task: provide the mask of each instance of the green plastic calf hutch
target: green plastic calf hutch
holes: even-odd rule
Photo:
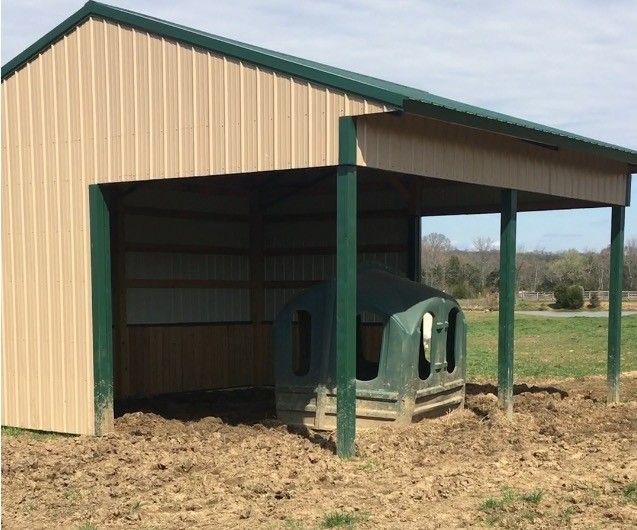
[[[366,267],[358,271],[357,298],[356,420],[360,427],[383,423],[407,424],[427,416],[434,416],[464,405],[465,387],[466,328],[464,316],[457,302],[450,296],[429,286],[417,283],[378,268]],[[286,423],[328,430],[336,427],[335,279],[313,286],[294,298],[277,315],[274,325],[276,407],[279,419]]]

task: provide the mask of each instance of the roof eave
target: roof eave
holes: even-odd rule
[[[404,112],[418,115],[424,117],[431,118],[501,134],[556,148],[562,148],[596,154],[620,162],[627,164],[627,172],[635,172],[637,168],[637,152],[598,142],[594,140],[585,138],[579,139],[548,132],[475,114],[465,112],[435,104],[411,99],[405,99],[402,105]]]

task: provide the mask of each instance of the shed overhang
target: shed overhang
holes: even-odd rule
[[[560,198],[572,205],[575,200],[589,205],[629,205],[631,165],[597,152],[586,152],[565,146],[548,146],[530,139],[476,127],[469,123],[455,123],[443,116],[434,117],[404,112],[392,112],[357,117],[357,164],[368,168],[418,176],[447,183],[461,183],[501,189],[512,189],[554,199],[550,201],[551,208],[560,208]],[[462,202],[462,197],[457,197],[456,201]]]
[[[102,18],[181,42],[201,49],[218,53],[289,75],[364,97],[406,112],[527,140],[558,148],[566,148],[602,156],[628,165],[628,172],[637,172],[637,151],[586,137],[449,99],[421,90],[296,57],[225,38],[131,11],[90,0],[80,9],[2,67],[2,80],[7,78],[87,18],[94,17]]]

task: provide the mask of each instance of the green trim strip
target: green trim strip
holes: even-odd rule
[[[78,11],[2,67],[2,79],[6,78],[85,19],[92,16],[106,19],[182,42],[186,44],[239,59],[283,73],[377,101],[392,107],[421,115],[510,135],[536,142],[592,152],[629,164],[633,170],[637,170],[637,151],[606,143],[448,99],[417,89],[280,53],[217,36],[134,12],[93,1],[89,1]]]
[[[608,403],[618,403],[620,399],[620,387],[621,332],[622,288],[624,242],[625,208],[621,206],[612,207],[611,228],[609,307],[608,332],[608,360],[607,369]]]
[[[93,335],[94,400],[95,422],[95,434],[100,435],[112,429],[113,421],[113,349],[111,271],[110,236],[110,216],[107,202],[101,187],[97,185],[90,185],[89,190],[91,263]]]
[[[352,458],[355,453],[356,408],[356,325],[357,303],[357,175],[356,166],[351,163],[356,151],[356,131],[354,119],[350,117],[341,117],[339,121],[339,160],[350,163],[339,165],[337,176],[337,245],[336,268],[336,359],[337,397],[337,455],[342,458]]]
[[[517,206],[517,191],[505,189],[502,192],[501,226],[500,257],[499,304],[498,370],[498,399],[500,407],[511,417],[513,409],[513,373],[514,351],[514,318],[516,274],[516,228]]]

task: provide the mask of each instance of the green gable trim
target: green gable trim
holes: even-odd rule
[[[399,106],[402,102],[403,96],[382,87],[362,83],[353,77],[357,74],[256,47],[137,13],[97,2],[89,1],[78,11],[2,67],[2,79],[8,77],[33,57],[58,40],[87,18],[92,17],[103,18],[200,48],[256,64],[284,74],[301,78],[349,92],[390,105]]]
[[[225,55],[276,71],[370,99],[394,108],[433,118],[478,128],[552,146],[579,150],[597,154],[629,165],[629,170],[637,171],[637,151],[599,141],[434,95],[428,92],[269,50],[217,36],[134,12],[93,1],[89,1],[78,11],[2,67],[2,79],[7,78],[26,63],[89,17],[103,18],[213,52]]]

